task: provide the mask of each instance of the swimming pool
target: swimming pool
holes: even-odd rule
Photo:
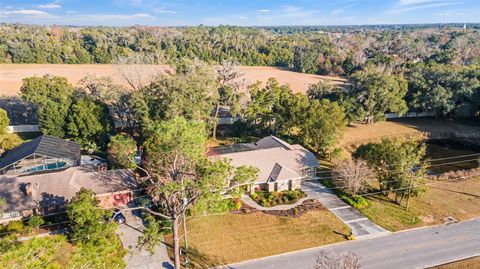
[[[66,162],[55,162],[57,163],[52,163],[45,165],[41,165],[27,169],[27,172],[35,172],[47,170],[57,169],[62,167],[66,165]]]

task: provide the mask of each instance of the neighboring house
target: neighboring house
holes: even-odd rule
[[[0,175],[24,175],[41,172],[46,172],[54,170],[65,169],[69,167],[80,165],[81,155],[79,144],[73,141],[66,140],[51,136],[46,135],[42,135],[28,142],[26,142],[15,148],[8,151],[4,158],[0,159]]]
[[[53,213],[65,210],[66,205],[77,192],[83,188],[92,190],[100,201],[100,205],[106,208],[125,205],[132,200],[132,191],[136,186],[136,181],[133,173],[129,170],[115,170],[95,171],[91,165],[72,167],[65,170],[52,173],[22,176],[4,176],[0,177],[0,198],[4,199],[4,204],[0,207],[0,211],[4,213],[0,215],[0,223],[16,220],[35,214],[47,215]]]
[[[36,132],[40,131],[38,123],[37,108],[32,103],[26,102],[17,97],[10,97],[6,98],[0,98],[0,108],[5,110],[9,118],[10,124],[7,129],[9,133],[17,133]]]
[[[258,177],[249,189],[250,191],[263,190],[271,192],[276,191],[291,190],[299,188],[302,180],[313,178],[316,174],[316,170],[319,164],[314,154],[298,144],[292,145],[274,136],[268,136],[254,143],[237,144],[224,147],[212,148],[211,155],[215,158],[229,159],[234,166],[253,166],[259,169]]]
[[[38,126],[38,122],[37,109],[34,104],[24,101],[17,97],[8,97],[0,99],[0,108],[6,111],[10,121],[10,125],[14,126],[19,125],[34,125]]]

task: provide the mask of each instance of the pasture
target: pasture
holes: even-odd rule
[[[107,64],[37,64],[0,64],[0,96],[5,95],[10,96],[17,95],[21,87],[23,78],[34,76],[41,76],[48,74],[65,77],[74,85],[80,80],[87,75],[94,75],[98,77],[105,76],[112,77],[113,81],[118,84],[128,85],[122,74],[127,72],[134,73],[140,73],[142,80],[149,80],[151,76],[163,71],[169,67],[157,65],[137,65],[127,66]],[[321,80],[327,80],[332,82],[332,84],[341,85],[346,82],[344,78],[332,76],[324,76],[309,74],[303,74],[275,67],[257,66],[237,66],[238,73],[244,74],[238,80],[243,90],[247,90],[247,86],[259,81],[265,83],[269,78],[274,77],[282,84],[289,84],[294,92],[306,92],[310,84],[314,84]]]

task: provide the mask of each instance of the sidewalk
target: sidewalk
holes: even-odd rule
[[[166,247],[163,243],[155,248],[156,252],[152,255],[148,250],[142,249],[138,250],[137,245],[138,239],[142,234],[144,226],[142,220],[139,216],[139,211],[125,211],[124,214],[126,219],[126,223],[119,225],[117,232],[119,235],[124,247],[128,252],[125,258],[126,264],[126,269],[152,269],[163,268],[174,269],[173,264],[169,259]]]
[[[308,194],[308,197],[315,197],[328,209],[347,225],[351,228],[353,235],[357,238],[365,238],[388,234],[391,232],[379,226],[372,222],[357,210],[340,199],[333,191],[328,189],[317,181],[311,180],[313,181],[302,181],[302,190]]]

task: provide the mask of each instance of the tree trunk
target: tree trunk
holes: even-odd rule
[[[179,269],[181,268],[180,255],[180,243],[179,232],[178,219],[179,218],[176,217],[172,218],[173,229],[173,240],[174,260],[174,267],[175,269]]]
[[[215,109],[215,113],[214,117],[215,121],[213,128],[213,133],[212,135],[214,139],[216,139],[217,127],[218,123],[218,119],[219,109],[220,106],[217,102]]]

